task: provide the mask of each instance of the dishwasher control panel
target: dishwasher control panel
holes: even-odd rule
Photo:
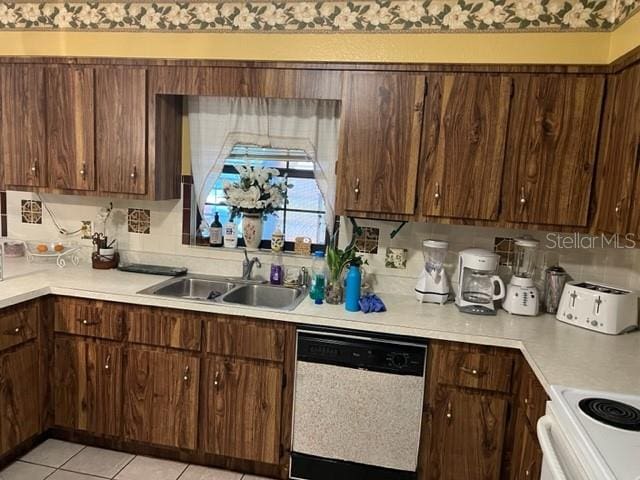
[[[297,360],[341,366],[346,367],[404,375],[424,376],[426,345],[420,345],[394,341],[389,339],[370,338],[302,331],[298,333]]]

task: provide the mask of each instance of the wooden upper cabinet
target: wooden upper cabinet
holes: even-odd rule
[[[45,126],[45,86],[44,67],[31,65],[12,65],[0,68],[0,125],[1,159],[4,166],[5,184],[9,186],[24,187],[32,187],[47,186],[47,166]]]
[[[604,76],[589,76],[523,75],[514,77],[514,94],[511,105],[502,201],[506,221],[540,224],[582,226],[587,225],[590,197],[604,88]]]
[[[338,170],[340,190],[339,195],[338,212],[366,212],[408,215],[414,214],[425,87],[425,77],[401,73],[350,73],[344,75],[342,111],[341,119],[342,129]]]
[[[0,456],[40,432],[40,408],[39,385],[40,381],[37,344],[32,342],[8,353],[0,354]]]
[[[94,103],[94,70],[90,68],[59,66],[46,71],[46,82],[47,116],[46,127],[49,179],[48,186],[53,189],[86,190],[95,190]]]
[[[69,338],[56,338],[54,358],[54,418],[57,426],[103,435],[117,436],[121,431],[122,409],[122,347],[115,344]]]
[[[422,205],[421,216],[430,216],[493,220],[498,219],[506,137],[512,81],[509,77],[474,74],[447,74],[427,77],[428,93],[426,101],[423,144],[425,153],[424,174],[420,175],[423,180]]]
[[[147,122],[147,105],[146,70],[138,68],[110,67],[96,69],[96,117],[95,121],[96,135],[96,162],[98,166],[98,185],[101,193],[145,194],[147,190],[147,138],[146,134]]]
[[[170,353],[139,347],[128,347],[125,372],[124,391],[124,439],[160,445],[194,450],[197,446],[197,428],[200,361],[197,357],[181,353]]]
[[[206,452],[222,456],[273,464],[280,462],[283,373],[281,365],[257,361],[217,356],[206,359],[204,379],[206,387],[202,428],[203,445]]]
[[[607,95],[603,118],[600,149],[596,173],[594,205],[595,209],[592,228],[593,232],[618,233],[626,233],[630,217],[630,213],[640,215],[638,199],[632,203],[634,182],[640,156],[640,66],[634,66],[608,78]],[[634,232],[638,224],[634,224],[629,231]]]

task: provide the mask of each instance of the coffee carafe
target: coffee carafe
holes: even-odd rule
[[[473,248],[464,250],[459,253],[458,278],[458,293],[456,297],[456,304],[461,312],[482,315],[496,315],[495,301],[505,297],[505,285],[498,275],[494,273],[498,265],[499,255],[483,249]]]

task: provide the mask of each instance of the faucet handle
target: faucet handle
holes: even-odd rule
[[[249,260],[247,250],[245,247],[243,250],[246,264],[247,263],[249,263]]]

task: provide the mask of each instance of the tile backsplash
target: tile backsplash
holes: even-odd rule
[[[369,263],[365,267],[370,283],[380,292],[412,294],[416,279],[423,265],[421,245],[423,240],[429,238],[449,241],[449,254],[446,260],[446,269],[454,284],[458,251],[471,247],[478,247],[490,250],[498,249],[506,257],[508,253],[508,242],[496,243],[496,239],[507,239],[528,235],[540,240],[541,247],[551,245],[546,232],[418,223],[407,223],[392,240],[389,234],[399,227],[399,223],[357,219],[358,226],[368,228],[362,240],[364,249],[375,252],[363,255]],[[113,200],[113,211],[107,230],[107,235],[117,239],[123,260],[185,266],[194,272],[236,275],[241,272],[242,251],[183,245],[183,204],[181,200],[155,201]],[[83,220],[97,224],[98,211],[111,203],[107,198],[50,195],[42,195],[41,223],[23,223],[23,201],[39,201],[38,197],[31,193],[8,191],[6,195],[6,219],[10,238],[29,240],[52,241],[61,238],[46,208],[55,216],[61,227],[71,232],[81,230]],[[626,288],[640,289],[640,248],[632,249],[613,248],[577,249],[545,248],[539,259],[539,268],[559,263],[576,279],[604,282]],[[352,229],[350,222],[341,219],[340,245],[348,244]],[[310,258],[285,255],[285,263],[293,266],[310,264]],[[92,240],[84,239],[78,234],[71,238],[86,248],[88,258]],[[266,266],[271,262],[269,252],[262,252],[258,255]],[[258,273],[268,277],[268,270],[264,267]]]

